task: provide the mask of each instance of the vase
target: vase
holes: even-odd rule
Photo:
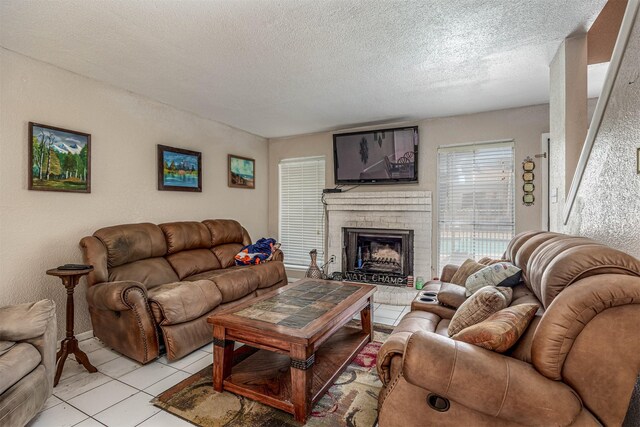
[[[306,278],[322,279],[323,275],[320,269],[317,264],[317,250],[313,248],[309,253],[311,260],[309,267],[306,272],[305,275]]]

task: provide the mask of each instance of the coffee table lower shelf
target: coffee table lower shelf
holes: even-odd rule
[[[291,360],[289,356],[265,350],[258,351],[233,367],[231,375],[224,380],[224,389],[233,393],[244,396],[295,415],[291,395],[292,385],[290,367]],[[316,403],[366,344],[373,339],[359,328],[346,326],[339,330],[318,349],[315,354],[315,362],[312,367],[313,375],[311,387],[312,405]]]

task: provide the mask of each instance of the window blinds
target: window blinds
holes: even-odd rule
[[[438,229],[439,272],[445,264],[460,264],[469,258],[476,260],[483,257],[500,258],[515,231],[515,197],[514,144],[512,140],[507,142],[487,143],[438,148]]]
[[[279,165],[280,204],[279,237],[285,257],[285,263],[289,266],[308,266],[310,261],[309,251],[315,248],[318,252],[318,264],[321,265],[324,261],[324,210],[322,202],[322,193],[325,183],[325,157],[313,157],[282,160]]]

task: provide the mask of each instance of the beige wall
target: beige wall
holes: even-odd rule
[[[5,50],[0,49],[0,163],[0,306],[48,298],[56,300],[59,331],[64,331],[65,293],[58,278],[45,276],[45,270],[65,263],[82,261],[78,245],[79,239],[101,227],[116,224],[147,221],[156,223],[178,220],[199,220],[209,218],[233,218],[239,220],[256,239],[267,233],[267,182],[267,144],[265,139],[196,116]],[[29,121],[87,132],[92,135],[92,194],[55,193],[27,190],[28,161],[27,136]],[[203,156],[203,193],[157,192],[156,143],[201,151]],[[256,158],[256,190],[231,189],[227,187],[227,153]],[[76,291],[76,333],[91,329],[83,285]]]
[[[587,101],[587,35],[583,34],[563,41],[550,64],[550,187],[552,202],[549,207],[550,231],[561,231],[562,225],[563,209],[566,197],[587,133],[589,116]]]
[[[541,229],[541,213],[539,177],[536,177],[536,186],[535,195],[538,202],[534,206],[526,207],[521,202],[522,192],[520,163],[524,158],[541,152],[541,135],[549,131],[549,111],[547,105],[534,106],[452,117],[429,119],[416,122],[402,123],[402,125],[418,125],[420,141],[419,151],[419,184],[403,185],[392,185],[360,186],[357,191],[388,191],[413,189],[430,190],[436,195],[436,182],[437,150],[438,146],[474,142],[510,139],[514,139],[516,147],[516,174],[517,178],[516,215],[516,232],[532,229]],[[278,236],[278,164],[281,159],[289,158],[323,155],[327,158],[326,187],[334,187],[333,171],[332,132],[269,140],[269,235]],[[437,210],[433,218],[432,265],[436,266]]]
[[[636,15],[618,73],[589,157],[565,231],[571,234],[583,235],[617,248],[640,258],[640,175],[637,170],[638,164],[637,151],[640,147],[640,84],[638,80],[638,65],[640,61],[640,24]],[[634,11],[638,8],[636,3]]]

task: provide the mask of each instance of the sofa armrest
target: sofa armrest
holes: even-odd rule
[[[412,384],[485,414],[525,425],[570,425],[580,413],[582,406],[580,399],[574,391],[564,383],[548,379],[539,373],[528,363],[466,343],[432,333],[419,331],[413,334],[406,343],[402,368],[405,380]]]
[[[55,370],[57,336],[56,305],[52,300],[42,300],[37,302],[17,305],[0,308],[0,340],[31,343],[41,355],[42,364],[45,368],[47,383],[40,385],[47,389],[48,397],[52,394]]]
[[[55,303],[50,300],[43,300],[33,303],[28,303],[4,307],[0,308],[0,340],[7,341],[23,341],[42,336],[47,329],[47,327],[55,317]]]
[[[451,279],[459,268],[459,266],[450,264],[446,264],[443,268],[440,278],[441,283],[442,282],[451,282]]]
[[[406,343],[411,335],[411,332],[397,332],[391,334],[383,344],[378,352],[376,364],[378,375],[383,384],[386,385],[391,381],[391,362],[393,358],[397,356],[402,357],[405,349]]]
[[[283,250],[277,249],[272,253],[272,257],[271,260],[274,261],[279,261],[283,262],[284,260],[284,255],[282,251]]]
[[[101,310],[122,311],[132,310],[137,303],[132,298],[133,293],[137,294],[139,299],[141,297],[145,302],[147,299],[147,291],[145,285],[139,282],[131,281],[119,281],[115,282],[103,282],[89,287],[87,291],[87,300],[90,306]]]

